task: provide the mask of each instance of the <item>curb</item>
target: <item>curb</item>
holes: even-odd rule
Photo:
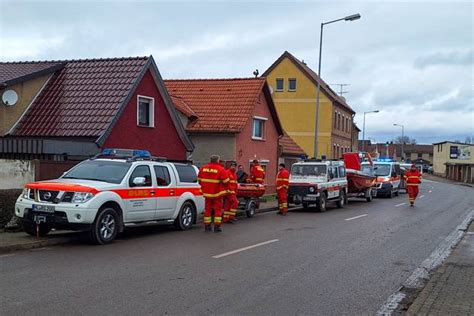
[[[379,309],[376,313],[377,316],[394,315],[402,314],[406,313],[417,297],[428,283],[433,273],[449,256],[462,239],[469,227],[474,221],[474,210],[471,210],[467,217],[445,238],[431,254],[428,258],[423,261],[419,267],[415,269],[412,273],[402,284],[397,291],[390,295],[383,305]]]
[[[65,244],[69,243],[75,240],[74,236],[69,237],[62,237],[46,239],[39,240],[29,241],[22,243],[8,244],[10,245],[0,246],[0,253],[6,253],[14,251],[32,249],[58,245]]]
[[[80,233],[75,233],[74,235],[61,237],[51,237],[44,239],[28,241],[18,243],[10,244],[3,246],[0,245],[0,253],[7,253],[20,250],[26,250],[45,247],[50,246],[55,246],[70,243],[76,241],[80,237]],[[277,207],[268,207],[270,208],[258,209],[256,214],[272,212],[277,210]],[[242,212],[238,212],[237,217],[246,217],[245,211],[240,211]],[[202,219],[199,219],[196,225],[202,224]],[[2,234],[9,234],[7,231]]]

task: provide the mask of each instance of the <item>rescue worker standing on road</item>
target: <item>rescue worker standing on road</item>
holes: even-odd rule
[[[224,223],[233,223],[237,222],[236,215],[238,205],[237,192],[238,185],[237,181],[236,168],[237,165],[236,162],[232,162],[228,170],[227,169],[229,179],[230,179],[228,187],[228,194],[224,198]]]
[[[212,155],[210,159],[210,163],[201,167],[198,176],[198,180],[200,184],[203,195],[205,199],[204,221],[205,227],[205,231],[212,231],[212,216],[214,216],[214,232],[221,232],[222,214],[222,203],[223,197],[227,192],[227,187],[229,179],[227,171],[219,164],[220,157],[216,155]]]
[[[412,165],[410,169],[410,170],[405,173],[405,177],[408,196],[409,198],[410,206],[413,207],[417,196],[419,192],[419,185],[421,182],[421,174],[418,170],[414,163]]]
[[[251,167],[250,174],[250,179],[251,183],[264,184],[265,172],[263,168],[259,163],[259,161],[255,159],[254,161],[253,159],[253,166]]]
[[[287,196],[289,184],[289,173],[287,169],[285,168],[285,164],[281,163],[280,165],[279,163],[279,172],[277,173],[276,186],[279,210],[276,214],[286,216],[288,209]]]

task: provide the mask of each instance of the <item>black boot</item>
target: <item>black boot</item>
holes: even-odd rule
[[[217,233],[218,233],[222,232],[222,228],[219,226],[215,226],[214,228],[214,232]]]
[[[212,230],[212,229],[211,225],[205,225],[205,231],[207,232],[211,232]]]

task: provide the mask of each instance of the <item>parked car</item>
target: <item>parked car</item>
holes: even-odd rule
[[[345,167],[343,161],[324,161],[308,160],[293,164],[290,174],[290,181],[288,195],[288,202],[298,205],[302,205],[304,209],[308,209],[312,206],[316,206],[317,209],[322,212],[326,211],[328,202],[335,202],[339,208],[344,207],[347,202],[347,180]]]
[[[190,164],[169,162],[163,159],[153,158],[147,151],[107,149],[100,155],[79,164],[56,180],[28,183],[15,204],[15,215],[21,218],[25,231],[32,235],[45,235],[52,229],[88,230],[92,241],[98,244],[105,244],[110,242],[128,225],[152,221],[156,222],[173,223],[180,230],[190,229],[204,208],[204,200],[197,179],[197,168]]]

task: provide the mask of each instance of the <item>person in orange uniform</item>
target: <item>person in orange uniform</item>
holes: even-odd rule
[[[263,168],[259,163],[257,159],[253,160],[253,166],[251,167],[250,174],[250,183],[264,184],[265,172]]]
[[[277,174],[276,184],[276,188],[279,208],[279,212],[277,212],[278,215],[282,215],[286,216],[286,215],[288,211],[287,194],[289,185],[289,173],[287,169],[285,168],[285,164],[281,163],[280,165],[279,163],[279,170]]]
[[[204,219],[205,231],[212,231],[212,216],[214,216],[214,232],[221,232],[222,214],[222,205],[223,197],[227,192],[227,186],[229,181],[228,172],[219,164],[220,157],[216,155],[212,155],[210,159],[210,163],[201,167],[198,174],[198,178],[205,201]]]
[[[230,179],[228,187],[228,194],[224,198],[224,223],[233,223],[237,222],[236,215],[238,205],[237,192],[238,185],[237,181],[236,168],[237,165],[236,162],[232,162],[228,170],[227,169],[229,179]]]
[[[419,185],[421,182],[421,174],[413,163],[410,169],[410,170],[405,173],[405,177],[407,189],[410,205],[412,208],[414,205],[414,203],[419,192]]]

